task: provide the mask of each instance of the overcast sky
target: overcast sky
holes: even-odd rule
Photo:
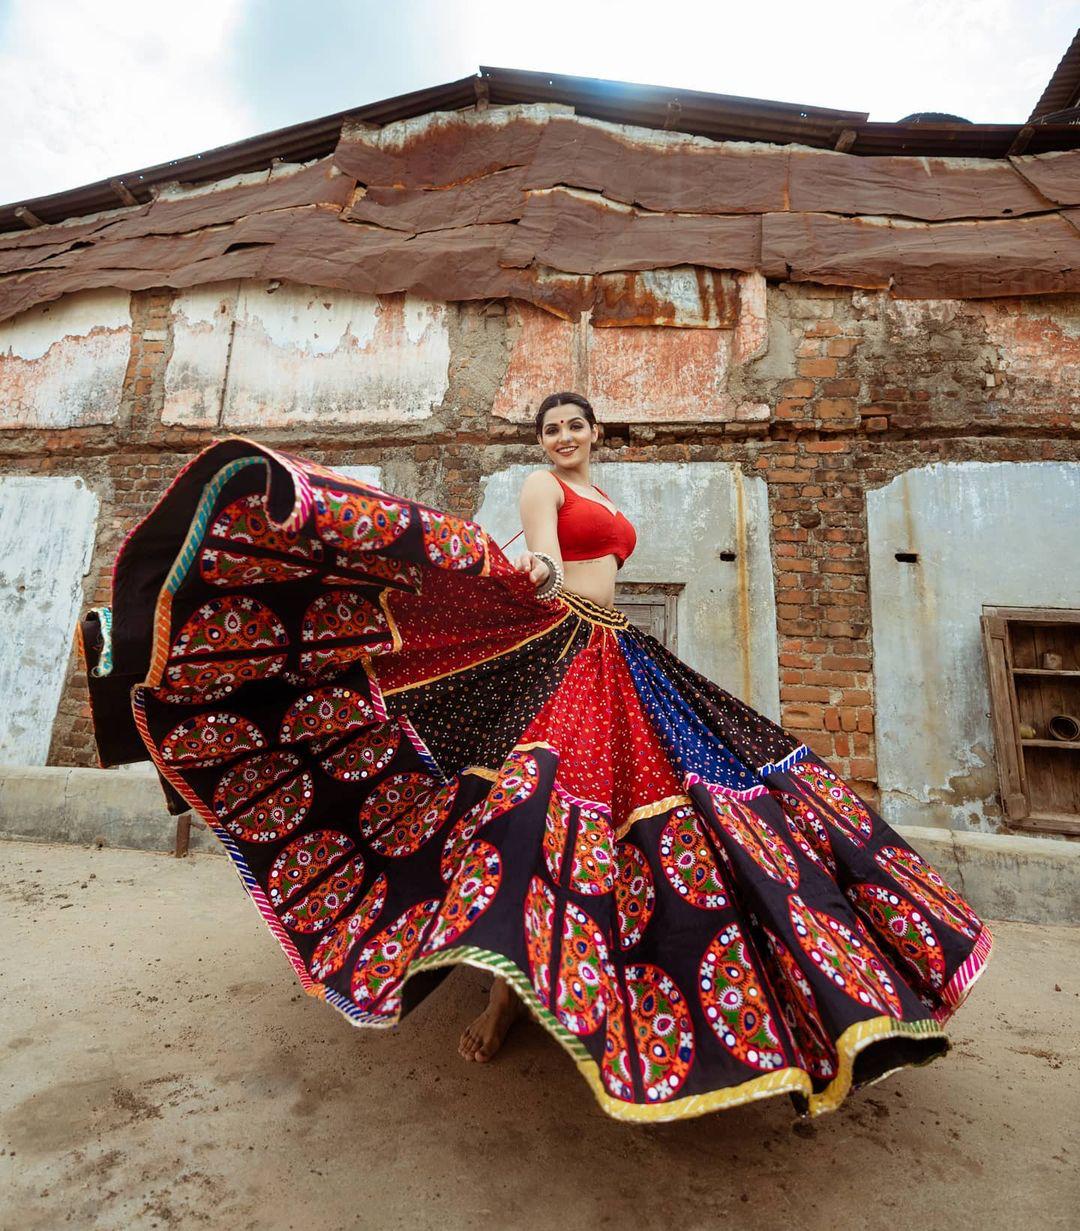
[[[0,166],[0,203],[25,200],[198,152],[289,124],[468,75],[481,64],[576,74],[871,112],[871,120],[893,121],[915,110],[943,110],[981,123],[1025,120],[1076,30],[1076,0],[836,0],[824,5],[800,0],[642,2],[627,0],[345,0],[0,0],[0,128],[5,146]]]

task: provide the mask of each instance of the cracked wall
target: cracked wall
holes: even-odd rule
[[[529,424],[530,410],[550,390],[594,378],[586,360],[607,345],[622,383],[607,387],[597,474],[627,474],[626,506],[636,510],[637,467],[674,476],[655,501],[694,508],[693,523],[708,527],[724,514],[730,494],[702,478],[718,467],[768,492],[762,505],[774,599],[755,597],[748,627],[726,614],[707,616],[698,643],[680,632],[680,648],[734,692],[751,694],[771,714],[769,658],[783,724],[873,799],[878,786],[883,695],[889,694],[894,659],[876,656],[871,597],[867,496],[926,464],[1062,464],[1080,462],[1080,298],[1068,296],[980,300],[895,301],[887,293],[739,278],[713,280],[695,302],[683,273],[633,283],[633,304],[649,289],[693,325],[597,325],[590,316],[574,324],[513,298],[430,304],[424,331],[409,335],[404,295],[370,296],[248,279],[190,291],[121,291],[127,339],[108,366],[113,392],[90,413],[37,415],[0,431],[0,473],[39,477],[79,474],[100,503],[99,528],[83,604],[108,603],[110,568],[125,531],[147,512],[178,468],[213,439],[235,429],[334,467],[377,467],[383,487],[466,516],[475,515],[491,477],[543,463]],[[93,764],[85,689],[68,640],[48,759],[55,764]],[[949,764],[937,787],[955,792],[947,806],[930,805],[919,818],[968,825],[962,800],[982,800],[985,824],[995,824],[985,791],[986,765],[971,762],[970,750],[991,745],[972,737]],[[654,355],[697,346],[727,353],[720,390],[731,406],[764,407],[758,415],[711,413],[718,393],[700,365],[682,385],[666,381]],[[239,315],[254,322],[253,372],[278,350],[274,380],[246,380],[229,402],[229,345],[242,292],[263,307]],[[909,783],[888,770],[889,806],[901,809]],[[656,520],[643,505],[640,562],[647,560]],[[402,396],[381,401],[371,390],[394,371]],[[1014,511],[1031,538],[1042,531],[1022,506]],[[388,304],[394,327],[379,334],[377,316]],[[633,373],[643,373],[645,399],[628,391]],[[111,307],[97,318],[102,330],[117,318]],[[339,373],[322,384],[328,357]],[[0,369],[0,406],[10,394]],[[46,349],[28,363],[47,363]]]
[[[968,461],[913,469],[867,495],[879,785],[889,816],[903,823],[989,830],[1000,828],[1001,815],[990,713],[990,692],[979,618],[984,606],[1075,607],[1080,605],[1080,555],[1076,543],[1080,514],[1080,463],[989,463]],[[917,562],[897,561],[896,552],[917,554]]]

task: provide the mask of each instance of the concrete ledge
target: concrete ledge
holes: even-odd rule
[[[157,774],[151,767],[107,770],[59,767],[0,767],[0,838],[172,852],[175,846],[176,818],[168,813]],[[199,821],[193,818],[189,845],[191,850],[222,851],[220,844]]]
[[[167,812],[156,774],[152,769],[110,770],[52,767],[0,767],[0,838],[161,851],[174,850],[176,819]],[[1080,924],[1080,843],[1045,838],[952,831],[935,827],[897,826],[897,831],[986,917],[1036,923]],[[193,816],[190,849],[223,855],[221,844]]]
[[[988,918],[1040,923],[1080,924],[1080,844],[1063,840],[1014,835],[996,835],[928,827],[898,826],[896,830],[966,898],[978,913]]]

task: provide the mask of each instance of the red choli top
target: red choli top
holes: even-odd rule
[[[622,512],[613,513],[599,502],[582,496],[555,475],[564,492],[564,500],[557,514],[557,532],[562,558],[567,561],[597,558],[610,553],[616,555],[617,567],[621,568],[636,546],[636,533],[632,525]],[[597,491],[607,499],[611,499],[597,486]]]

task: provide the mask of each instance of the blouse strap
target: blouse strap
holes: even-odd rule
[[[574,496],[579,495],[556,474],[552,471],[549,471],[564,490]]]

